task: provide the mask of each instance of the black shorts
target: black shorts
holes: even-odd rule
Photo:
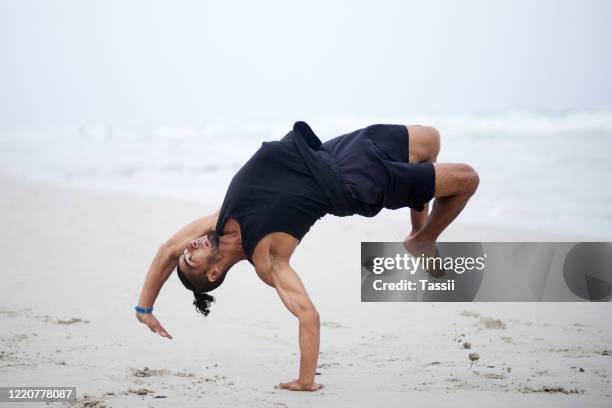
[[[391,125],[377,124],[334,138],[324,143],[323,146],[335,160],[346,188],[356,203],[357,213],[367,216],[375,216],[382,208],[395,209],[406,207],[421,211],[426,203],[434,197],[435,189],[435,169],[432,163],[408,163],[408,131],[405,125]]]

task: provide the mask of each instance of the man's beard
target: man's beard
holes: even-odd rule
[[[211,243],[213,247],[213,249],[218,250],[219,248],[219,236],[215,230],[211,231],[209,231],[206,235],[206,236]]]

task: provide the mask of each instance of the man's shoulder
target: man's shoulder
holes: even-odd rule
[[[257,244],[253,252],[252,259],[252,263],[256,269],[256,270],[264,272],[269,270],[274,262],[283,261],[289,261],[295,249],[298,245],[300,241],[289,233],[283,232],[272,232],[263,237]]]

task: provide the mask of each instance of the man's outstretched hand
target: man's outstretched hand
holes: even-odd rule
[[[172,337],[163,327],[152,313],[140,313],[136,312],[136,317],[138,321],[146,325],[151,331],[156,333],[163,337],[170,339],[172,339]]]
[[[303,385],[295,378],[293,381],[285,383],[281,383],[275,386],[275,388],[292,390],[293,391],[316,391],[324,387],[322,384],[312,383],[307,385]]]

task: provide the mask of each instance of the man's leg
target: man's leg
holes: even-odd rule
[[[430,215],[421,229],[414,237],[416,240],[425,241],[435,241],[444,229],[454,220],[464,207],[469,199],[475,192],[479,183],[479,177],[475,170],[470,166],[466,164],[440,163],[435,163],[436,178],[434,200],[432,211]]]
[[[428,162],[435,163],[440,150],[440,135],[437,129],[428,126],[414,125],[407,126],[409,137],[409,143],[408,151],[409,163],[424,163]],[[428,217],[429,211],[429,202],[422,211],[411,210],[411,218],[412,230],[409,237],[417,234],[424,225]]]
[[[431,213],[420,230],[408,236],[404,242],[406,249],[414,255],[432,256],[436,254],[435,242],[444,229],[453,221],[462,210],[471,196],[475,193],[479,183],[479,177],[475,170],[467,164],[435,163],[434,166],[436,175],[434,201]]]

